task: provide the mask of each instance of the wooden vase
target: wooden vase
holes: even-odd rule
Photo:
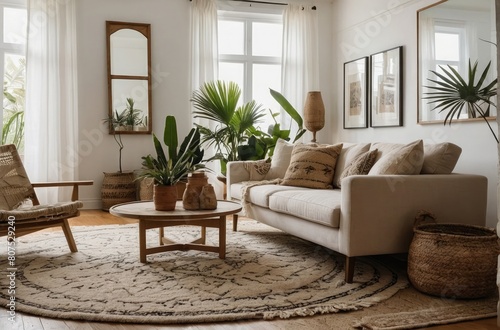
[[[175,210],[177,199],[177,188],[175,185],[169,186],[171,185],[154,185],[153,199],[155,207],[155,210],[160,211],[170,211]]]

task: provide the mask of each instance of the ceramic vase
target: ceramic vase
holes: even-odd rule
[[[153,199],[156,210],[161,211],[170,211],[175,210],[177,199],[177,187],[173,185],[155,185],[153,193]]]
[[[196,210],[200,209],[200,195],[202,191],[202,187],[208,184],[208,179],[204,172],[193,172],[188,177],[188,183],[186,184],[186,188],[184,192],[182,200],[183,200],[183,205],[184,209],[189,210]]]
[[[200,208],[205,210],[209,210],[216,209],[217,207],[217,200],[215,192],[213,186],[210,184],[206,184],[202,189],[200,196]]]

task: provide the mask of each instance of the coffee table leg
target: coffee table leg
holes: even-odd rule
[[[207,227],[203,226],[201,228],[201,239],[199,244],[206,244],[206,228]]]
[[[226,216],[220,216],[219,223],[219,258],[221,259],[225,259],[226,249]]]
[[[164,227],[160,227],[159,230],[159,245],[164,245],[163,239],[164,235]]]
[[[143,220],[139,220],[139,246],[140,262],[145,263],[147,262],[146,247],[146,228],[145,224]]]

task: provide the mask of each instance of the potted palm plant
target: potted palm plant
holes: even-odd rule
[[[203,118],[215,123],[214,128],[197,125],[202,136],[202,143],[215,147],[216,155],[207,161],[220,159],[222,175],[225,176],[227,161],[263,159],[271,155],[279,137],[289,141],[291,129],[281,129],[279,122],[274,122],[265,132],[256,126],[265,115],[264,109],[253,100],[238,107],[241,91],[238,85],[233,82],[219,81],[206,82],[199,90],[194,92],[192,100],[195,109],[194,118]],[[302,126],[302,118],[298,113],[280,93],[271,89],[271,94],[298,125],[298,130],[294,141],[304,134],[305,130]],[[271,113],[272,117],[276,119],[277,113]]]
[[[467,82],[456,69],[449,65],[447,67],[439,66],[443,73],[439,73],[432,70],[431,71],[438,79],[427,79],[436,85],[424,86],[433,91],[425,93],[425,98],[431,100],[429,104],[435,104],[433,110],[440,109],[439,112],[447,111],[444,124],[448,123],[451,124],[454,117],[458,119],[465,107],[469,118],[475,118],[479,115],[487,124],[497,143],[499,143],[499,140],[487,119],[489,115],[490,106],[497,107],[491,98],[497,94],[497,77],[488,84],[483,86],[485,83],[491,63],[490,61],[476,83],[476,75],[478,63],[477,61],[472,65],[469,59]]]
[[[168,150],[166,153],[162,144],[155,134],[153,134],[153,142],[156,153],[156,157],[150,154],[146,156],[142,157],[143,170],[139,176],[141,178],[152,178],[154,181],[154,191],[153,198],[155,205],[155,209],[165,211],[174,210],[178,195],[176,184],[187,177],[188,173],[204,167],[201,163],[204,152],[200,147],[200,133],[198,128],[192,128],[181,144],[178,149],[178,142],[176,121],[174,116],[166,116],[165,123],[163,141]]]
[[[248,137],[247,130],[256,124],[265,114],[261,106],[256,104],[253,100],[240,106],[238,104],[241,94],[241,90],[237,84],[233,82],[225,82],[220,80],[204,83],[200,89],[194,92],[192,100],[195,111],[193,112],[195,118],[202,118],[215,122],[215,128],[205,127],[201,125],[197,125],[203,137],[201,142],[214,147],[216,151],[216,155],[207,161],[219,159],[221,164],[221,172],[225,174],[226,166],[227,162],[232,161],[239,160],[238,148],[248,141]]]

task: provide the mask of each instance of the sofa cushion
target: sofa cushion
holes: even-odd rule
[[[340,221],[341,193],[339,189],[332,189],[328,190],[320,189],[306,189],[301,191],[293,190],[276,192],[269,196],[269,208],[274,211],[291,215],[338,229]]]
[[[423,174],[451,174],[461,154],[462,150],[459,146],[448,142],[443,143],[431,144],[424,144],[424,160],[421,172]]]
[[[337,161],[333,181],[333,185],[336,186],[337,182],[339,182],[340,177],[344,170],[346,166],[350,164],[358,157],[370,149],[370,143],[343,143],[343,146],[341,152]]]
[[[277,192],[282,191],[294,190],[293,191],[307,190],[308,188],[297,187],[291,186],[283,186],[276,184],[266,184],[260,185],[253,186],[247,190],[246,202],[250,202],[259,206],[269,208],[269,196]],[[246,182],[233,184],[230,186],[232,198],[240,200],[243,198],[242,193],[244,184],[252,184],[252,182]]]
[[[286,171],[290,163],[292,151],[294,145],[282,139],[278,139],[276,143],[274,151],[271,162],[271,166],[265,177],[266,180],[273,180],[279,178],[281,179],[284,178]]]
[[[385,143],[372,143],[370,150],[378,149],[378,153],[376,161],[374,165],[370,170],[369,175],[387,175],[391,174],[410,175],[419,174],[422,168],[423,162],[423,140],[417,140],[405,145],[401,144]]]
[[[341,174],[337,182],[335,183],[337,187],[341,188],[341,181],[346,177],[353,175],[367,175],[374,164],[376,157],[378,153],[378,149],[373,149],[375,150],[367,151],[360,155],[355,159],[351,163],[345,167],[344,171]]]
[[[293,149],[290,164],[286,172],[282,185],[304,187],[322,189],[332,188],[332,182],[334,174],[336,162],[340,153],[342,148],[342,144],[323,146],[296,144]]]

